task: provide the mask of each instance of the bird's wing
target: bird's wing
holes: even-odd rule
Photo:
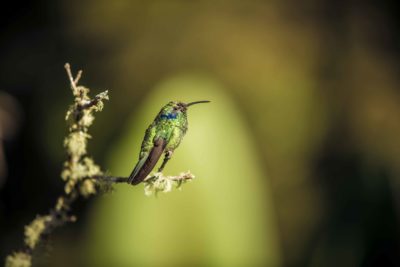
[[[138,184],[143,181],[152,170],[158,161],[161,156],[162,155],[167,143],[166,140],[160,137],[154,141],[154,145],[147,155],[142,157],[137,164],[128,179],[128,183],[135,185]]]

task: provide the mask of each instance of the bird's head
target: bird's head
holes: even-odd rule
[[[176,101],[172,101],[170,102],[162,108],[161,113],[161,117],[164,118],[169,119],[173,119],[180,115],[179,114],[188,112],[187,111],[187,108],[193,105],[203,103],[207,103],[211,101],[209,101],[203,100],[205,101],[198,101],[187,103],[180,102]]]

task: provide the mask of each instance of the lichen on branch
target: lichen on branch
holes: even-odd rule
[[[15,252],[10,255],[7,256],[6,259],[5,267],[30,267],[32,258],[31,254],[26,252]]]
[[[90,98],[89,94],[90,90],[86,87],[77,85],[82,75],[80,70],[74,78],[69,63],[64,65],[69,79],[74,101],[67,111],[65,118],[68,123],[68,134],[64,141],[67,157],[63,165],[61,177],[65,183],[63,195],[59,196],[54,206],[47,215],[38,215],[29,225],[25,226],[24,237],[24,245],[23,249],[12,253],[6,257],[5,264],[6,267],[30,267],[32,264],[32,254],[44,237],[49,235],[57,228],[69,222],[74,222],[77,220],[76,216],[70,214],[72,204],[77,200],[80,196],[86,198],[97,193],[97,190],[103,186],[116,183],[128,183],[128,177],[124,177],[106,176],[101,169],[87,153],[87,146],[88,140],[92,137],[89,133],[89,127],[93,124],[94,118],[94,114],[102,110],[104,106],[104,101],[109,99],[107,91],[97,94],[94,98]],[[189,172],[184,172],[176,176],[165,176],[161,173],[164,163],[157,173],[148,176],[144,181],[145,187],[145,195],[151,195],[160,192],[170,192],[174,185],[178,190],[182,184],[193,179],[194,175]]]
[[[102,175],[100,167],[94,163],[93,159],[87,156],[87,145],[88,139],[92,137],[88,132],[89,127],[93,124],[94,118],[94,113],[102,110],[104,106],[103,101],[109,99],[107,90],[97,95],[92,100],[89,96],[89,88],[82,86],[78,86],[78,82],[82,72],[78,72],[78,76],[74,79],[71,72],[68,62],[65,66],[71,83],[71,87],[74,98],[74,104],[71,105],[66,115],[66,120],[69,121],[69,133],[64,141],[64,145],[67,151],[68,159],[64,164],[64,168],[61,176],[65,182],[65,193],[69,194],[78,183],[79,193],[85,197],[96,193],[95,180],[90,180],[86,179],[84,182],[80,183],[84,178]]]
[[[78,85],[83,71],[79,71],[75,77],[72,74],[70,66],[68,63],[64,65],[68,75],[74,100],[73,104],[69,107],[65,119],[69,122],[68,134],[64,141],[64,145],[67,154],[67,158],[63,165],[61,177],[65,182],[64,193],[58,198],[54,207],[47,215],[37,216],[29,225],[25,226],[24,239],[24,247],[21,251],[15,252],[6,257],[5,267],[27,267],[31,266],[32,253],[44,236],[49,235],[54,229],[67,223],[76,221],[76,217],[68,213],[71,209],[71,204],[80,196],[87,197],[96,193],[96,184],[99,180],[87,178],[104,175],[100,168],[87,153],[87,141],[91,137],[88,131],[94,120],[94,113],[102,110],[104,105],[104,101],[109,99],[107,90],[97,95],[91,99],[89,95],[90,90],[86,87]]]
[[[164,173],[158,172],[148,176],[144,181],[145,186],[144,188],[146,196],[156,195],[160,192],[166,193],[171,191],[173,187],[180,189],[183,184],[194,179],[196,177],[189,171],[183,172],[176,176],[166,176],[162,174]]]

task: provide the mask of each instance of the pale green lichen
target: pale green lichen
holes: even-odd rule
[[[67,137],[64,142],[64,146],[66,147],[69,154],[75,156],[75,157],[79,157],[85,154],[86,153],[87,139],[90,138],[90,135],[86,133],[82,132],[71,132]]]
[[[58,199],[55,207],[57,211],[59,211],[66,208],[67,207],[65,201],[64,197],[59,197]]]
[[[86,111],[84,111],[84,115],[81,119],[81,125],[83,125],[87,127],[89,127],[93,122],[95,118],[91,113],[91,111],[84,110]]]
[[[98,165],[94,163],[93,159],[89,157],[85,157],[83,160],[84,164],[86,168],[86,174],[90,177],[98,175],[101,175],[102,173],[99,166]]]
[[[7,256],[6,259],[5,263],[5,267],[30,267],[31,265],[31,255],[28,254],[23,252],[15,252],[12,254]]]
[[[102,175],[102,173],[99,166],[94,163],[93,159],[87,157],[83,157],[80,162],[76,163],[66,163],[67,166],[62,173],[62,177],[67,180],[65,189],[67,193],[71,192],[71,191],[78,181],[82,181],[83,179],[97,176]],[[89,196],[96,193],[95,181],[87,179],[80,184],[79,189],[80,193],[85,197]]]
[[[68,121],[69,120],[73,111],[73,106],[70,106],[67,112],[66,111],[65,120]]]
[[[70,124],[70,129],[73,130],[79,129],[82,131],[88,130],[84,128],[90,127],[94,120],[93,112],[97,112],[102,110],[104,106],[104,100],[109,100],[108,94],[108,90],[105,91],[96,95],[94,99],[90,99],[88,95],[90,89],[82,86],[75,87],[78,92],[75,96],[74,105],[70,106],[66,114],[65,119],[68,120],[72,119],[73,121],[71,125]]]
[[[108,90],[103,91],[105,92],[99,93],[96,97],[97,99],[102,100],[109,100],[108,91]],[[97,107],[99,108],[99,111],[101,111],[102,107],[102,105]]]
[[[46,224],[51,220],[51,216],[39,216],[34,220],[29,224],[30,225],[25,226],[25,237],[24,241],[27,246],[33,250],[40,239],[40,238],[45,228],[46,228]]]
[[[70,194],[74,188],[77,182],[78,181],[74,180],[71,179],[67,181],[64,187],[65,192],[68,194]]]
[[[155,173],[147,177],[144,182],[145,186],[144,187],[145,195],[150,196],[154,194],[156,195],[160,192],[166,193],[171,191],[173,187],[180,189],[183,184],[194,179],[196,177],[189,171],[178,174],[178,176],[165,176],[160,172]]]
[[[80,186],[79,190],[81,195],[85,197],[87,197],[96,193],[96,189],[94,181],[92,180],[86,179],[88,180],[83,181],[81,185]]]
[[[66,116],[66,120],[70,120],[70,133],[66,138],[64,142],[69,158],[64,164],[64,168],[61,174],[62,179],[66,181],[65,188],[65,193],[70,194],[79,181],[83,181],[78,187],[80,194],[86,197],[96,193],[95,181],[84,180],[84,179],[103,174],[102,173],[99,166],[95,164],[93,160],[86,156],[87,150],[87,145],[88,139],[92,137],[87,133],[94,120],[93,112],[97,112],[102,110],[104,106],[103,101],[109,99],[107,90],[95,96],[95,99],[90,99],[88,95],[90,89],[82,86],[72,87],[75,98],[74,103],[67,112]]]
[[[109,100],[108,91],[109,90],[107,90],[103,92],[98,94],[95,98],[96,98],[97,102],[95,106],[93,106],[94,110],[97,111],[97,112],[102,110],[104,106],[104,100]]]

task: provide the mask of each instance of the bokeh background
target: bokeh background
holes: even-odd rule
[[[64,187],[59,175],[65,155],[62,145],[66,130],[64,114],[72,100],[63,64],[69,61],[73,68],[85,70],[82,82],[96,93],[108,88],[111,98],[97,118],[92,130],[90,152],[106,171],[115,175],[128,175],[136,162],[143,133],[162,105],[172,99],[187,101],[208,99],[213,103],[195,106],[189,112],[189,132],[166,169],[169,175],[190,169],[197,178],[181,190],[151,198],[143,196],[143,187],[116,186],[114,191],[74,205],[79,222],[59,229],[43,246],[35,260],[36,266],[158,266],[399,266],[400,150],[400,34],[400,9],[395,1],[338,1],[324,0],[294,1],[173,1],[40,0],[2,4],[0,47],[0,258],[22,245],[23,227],[38,214],[46,213]]]

